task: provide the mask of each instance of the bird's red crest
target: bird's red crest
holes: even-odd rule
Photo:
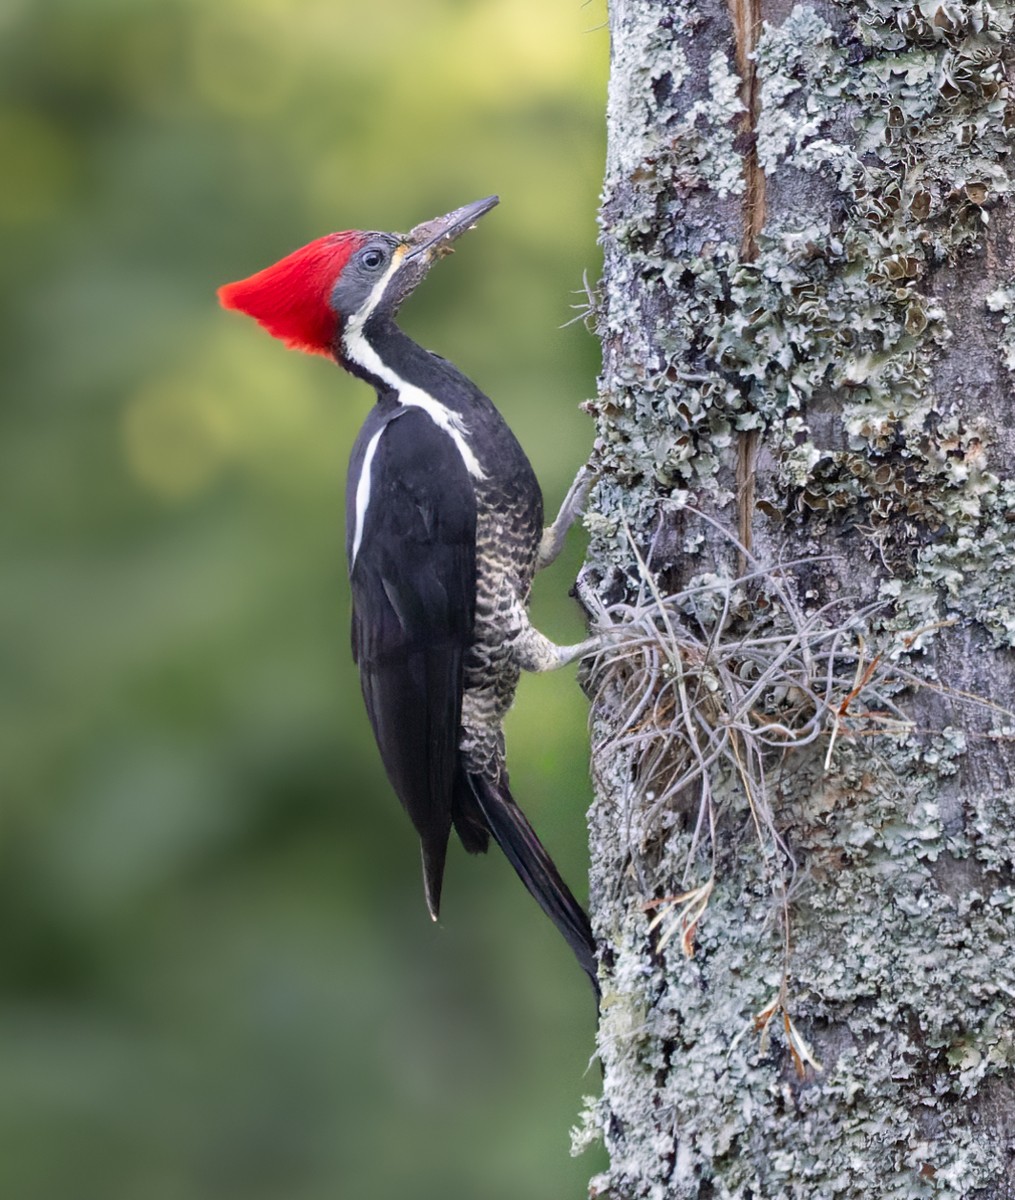
[[[367,240],[361,232],[347,232],[326,235],[311,242],[270,266],[245,279],[218,288],[218,297],[224,308],[240,311],[254,318],[270,333],[291,348],[327,355],[331,353],[335,335],[337,318],[329,303],[330,292],[349,258]]]

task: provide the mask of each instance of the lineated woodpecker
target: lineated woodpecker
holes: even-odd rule
[[[588,489],[581,472],[554,523],[544,531],[541,489],[523,450],[492,402],[452,364],[417,345],[394,324],[397,309],[456,238],[499,202],[493,195],[400,234],[351,231],[324,236],[250,277],[219,289],[222,305],[246,313],[292,348],[327,355],[375,388],[378,399],[353,445],[347,489],[347,548],[353,605],[352,644],[366,706],[388,777],[420,836],[426,901],[434,920],[438,914],[447,845],[452,825],[468,852],[486,851],[491,833],[524,883],[567,941],[597,988],[593,938],[588,919],[510,793],[504,755],[503,718],[512,702],[521,670],[552,670],[594,648],[595,641],[560,648],[530,624],[527,606],[534,571],[554,559]]]

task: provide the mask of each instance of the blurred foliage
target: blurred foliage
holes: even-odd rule
[[[597,275],[594,215],[601,170],[607,40],[601,5],[510,0],[5,0],[0,1],[0,454],[2,826],[0,848],[0,1196],[33,1200],[314,1200],[326,1197],[559,1200],[580,1195],[597,1162],[567,1158],[567,1131],[584,1091],[595,1091],[592,995],[567,950],[497,854],[476,861],[453,849],[440,927],[426,918],[414,835],[385,783],[364,718],[348,647],[341,513],[345,459],[372,396],[326,361],[288,353],[248,321],[217,309],[213,290],[333,227],[402,228],[496,190],[504,201],[407,306],[402,322],[420,341],[451,357],[497,399],[529,451],[553,508],[589,447],[590,427],[577,405],[593,391],[598,349],[580,324],[564,328],[584,269]],[[507,733],[515,791],[580,893],[586,779],[585,709],[571,672],[526,681]],[[578,546],[538,584],[536,619],[553,637],[576,639],[582,626],[567,591],[581,554]]]

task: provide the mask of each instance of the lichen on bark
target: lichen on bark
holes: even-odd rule
[[[611,1163],[590,1194],[624,1200],[700,1197],[1015,1196],[1015,718],[1015,483],[1012,421],[1015,243],[1011,199],[1011,3],[867,2],[779,7],[613,0],[608,156],[602,213],[605,272],[599,323],[605,362],[595,412],[600,479],[587,522],[593,537],[584,582],[615,618],[637,607],[663,644],[658,692],[632,723],[615,670],[591,672],[596,800],[591,815],[593,916],[603,948],[602,1098],[590,1102],[575,1140],[605,1139]],[[760,649],[782,640],[822,663],[832,684],[771,673],[749,687]],[[660,802],[660,772],[702,740],[756,756],[747,770],[734,753],[717,754]],[[736,645],[753,710],[738,713],[716,680],[736,666]],[[794,721],[797,736],[772,745],[772,725]],[[688,909],[686,897],[708,884],[707,907]],[[693,691],[686,730],[671,715]],[[655,588],[667,613],[645,618]],[[636,644],[620,632],[610,662]],[[807,720],[821,725],[820,736],[798,736]]]

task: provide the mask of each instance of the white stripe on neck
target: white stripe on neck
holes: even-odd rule
[[[395,392],[400,403],[420,408],[428,414],[437,426],[444,430],[452,439],[470,476],[477,480],[485,479],[486,475],[466,440],[467,428],[460,415],[421,388],[402,380],[398,374],[384,363],[365,335],[365,324],[381,299],[390,279],[400,265],[404,256],[396,256],[388,270],[375,286],[361,309],[348,320],[342,336],[343,349],[348,359],[387,385]],[[376,448],[376,435],[368,447],[368,455],[372,458],[371,450]],[[359,499],[359,489],[357,489],[357,506]]]

